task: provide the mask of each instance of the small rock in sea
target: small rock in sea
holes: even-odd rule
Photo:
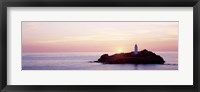
[[[136,52],[138,53],[136,55],[134,52],[124,53],[115,54],[110,56],[108,54],[104,54],[96,61],[93,62],[98,62],[106,64],[164,64],[165,62],[163,58],[161,56],[157,55],[154,53],[145,49],[141,51]]]

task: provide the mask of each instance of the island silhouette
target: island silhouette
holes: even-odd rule
[[[157,55],[151,51],[146,50],[146,49],[139,51],[138,52],[138,48],[137,44],[135,44],[134,51],[127,53],[118,53],[110,56],[107,54],[100,55],[102,56],[96,61],[93,62],[97,62],[107,64],[164,64],[165,62],[163,58],[159,55]]]

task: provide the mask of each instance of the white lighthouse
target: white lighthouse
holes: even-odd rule
[[[137,55],[138,53],[138,48],[137,44],[135,44],[134,49],[134,54]]]

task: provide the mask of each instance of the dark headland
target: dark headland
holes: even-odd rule
[[[136,54],[133,53],[135,52],[124,53],[120,53],[109,56],[108,54],[104,54],[96,61],[93,62],[97,62],[107,64],[164,64],[165,62],[163,58],[161,56],[157,55],[154,53],[145,49],[141,51],[136,52],[138,53]]]

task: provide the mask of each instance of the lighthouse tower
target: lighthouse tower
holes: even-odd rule
[[[138,48],[137,44],[135,44],[134,49],[134,55],[137,55],[138,53]]]

